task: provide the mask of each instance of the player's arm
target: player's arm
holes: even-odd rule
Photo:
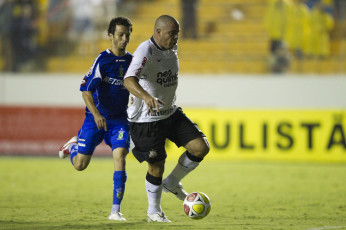
[[[103,129],[106,131],[107,131],[107,127],[106,120],[99,112],[96,106],[92,95],[92,91],[83,91],[82,93],[82,97],[89,111],[93,114],[95,123],[96,123],[98,129]]]
[[[153,113],[154,108],[155,109],[158,111],[159,111],[159,103],[163,104],[163,102],[157,98],[156,98],[152,96],[146,91],[142,88],[138,82],[138,78],[133,76],[132,77],[128,77],[124,79],[124,85],[131,94],[143,100],[146,104],[148,108],[150,113]]]

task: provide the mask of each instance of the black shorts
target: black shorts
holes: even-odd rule
[[[140,123],[130,122],[130,134],[135,147],[132,149],[133,154],[139,162],[148,161],[146,162],[153,163],[158,162],[164,160],[167,156],[165,146],[166,139],[168,139],[176,144],[178,147],[186,145],[189,142],[199,137],[205,137],[196,124],[191,121],[183,112],[181,108],[178,108],[175,113],[168,118],[163,120],[152,122]]]

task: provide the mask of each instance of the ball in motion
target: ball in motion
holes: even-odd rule
[[[188,195],[187,196],[184,201],[183,204],[184,211],[187,216],[193,219],[201,219],[205,217],[209,214],[211,207],[211,203],[209,197],[205,194],[201,192],[193,192]]]

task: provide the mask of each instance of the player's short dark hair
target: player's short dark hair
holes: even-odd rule
[[[129,28],[130,32],[132,32],[132,23],[129,18],[125,17],[116,17],[114,18],[110,21],[110,22],[108,30],[108,34],[113,34],[113,36],[116,28],[116,25],[122,25]]]

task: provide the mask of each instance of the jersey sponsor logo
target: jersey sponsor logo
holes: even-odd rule
[[[171,70],[167,70],[169,71],[159,72],[157,75],[157,83],[165,87],[169,87],[177,85],[178,81],[178,75],[177,73],[173,74]]]
[[[160,110],[158,111],[154,110],[152,114],[149,115],[153,116],[158,116],[169,115],[171,112],[172,114],[173,108],[169,108],[171,109],[164,110]]]
[[[126,62],[126,60],[118,59],[116,59],[115,62]]]
[[[140,74],[142,69],[145,65],[147,61],[147,58],[145,57],[143,57],[142,64],[141,65],[136,72],[136,76],[139,77]]]
[[[112,78],[108,76],[107,76],[101,81],[114,85],[123,85],[123,80]]]

